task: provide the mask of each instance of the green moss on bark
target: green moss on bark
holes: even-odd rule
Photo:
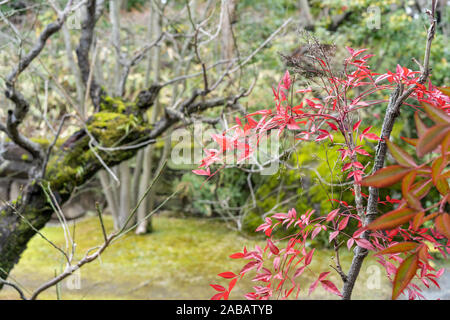
[[[99,112],[92,116],[86,123],[87,132],[82,130],[73,135],[62,144],[57,143],[49,160],[45,176],[39,184],[34,181],[28,184],[23,193],[23,198],[16,199],[15,206],[25,220],[19,216],[11,207],[5,206],[0,213],[0,267],[5,273],[0,272],[2,278],[7,277],[8,273],[17,262],[21,254],[25,249],[29,240],[36,234],[36,230],[43,228],[50,218],[53,211],[40,185],[49,186],[58,202],[62,204],[69,198],[75,187],[82,185],[103,167],[98,157],[109,166],[114,166],[134,156],[138,149],[122,149],[118,147],[137,143],[145,140],[150,130],[143,119],[142,113],[152,104],[151,99],[139,107],[134,103],[125,102],[121,99],[106,97],[103,101]],[[48,141],[41,141],[43,146],[49,146]],[[106,150],[101,148],[118,148]]]

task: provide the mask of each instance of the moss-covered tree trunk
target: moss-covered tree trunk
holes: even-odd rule
[[[170,111],[165,108],[165,113],[154,125],[149,126],[142,116],[145,111],[152,106],[161,89],[161,85],[153,85],[147,90],[141,92],[135,102],[125,102],[121,100],[108,97],[103,97],[100,104],[100,111],[89,118],[86,124],[86,128],[75,133],[66,140],[59,149],[54,151],[47,164],[44,179],[32,180],[25,187],[21,196],[15,201],[0,208],[0,277],[6,279],[9,273],[18,261],[28,242],[50,219],[53,212],[51,203],[47,202],[47,197],[42,187],[49,188],[60,206],[66,202],[76,187],[81,186],[106,166],[112,167],[132,158],[139,149],[154,142],[174,124],[181,120],[179,113],[186,117],[210,108],[221,106],[233,106],[241,95],[217,98],[195,102],[196,98],[200,95],[199,91],[194,91],[193,96],[182,103],[177,110]]]
[[[13,266],[17,263],[28,242],[50,219],[53,213],[52,206],[47,200],[43,187],[51,191],[59,205],[65,203],[70,197],[75,187],[82,185],[106,165],[113,166],[133,157],[139,148],[120,148],[156,138],[177,120],[165,117],[151,128],[146,125],[142,117],[143,112],[150,107],[159,91],[160,86],[155,86],[139,95],[137,103],[126,103],[117,99],[105,98],[100,111],[92,116],[88,121],[86,128],[75,133],[57,150],[53,154],[49,160],[44,178],[39,181],[33,180],[28,183],[18,199],[0,208],[0,277],[6,279]],[[99,157],[103,160],[103,164],[99,161]]]
[[[75,52],[82,82],[93,106],[93,110],[87,110],[88,105],[78,112],[82,119],[82,129],[70,136],[61,147],[56,147],[54,142],[48,146],[42,146],[22,133],[22,125],[32,106],[15,85],[20,76],[41,53],[48,43],[51,36],[59,32],[69,15],[78,8],[74,1],[67,1],[64,9],[59,11],[57,19],[45,26],[33,45],[23,56],[19,57],[19,61],[6,78],[5,85],[5,97],[12,102],[13,107],[8,109],[5,122],[0,121],[0,131],[6,134],[13,144],[29,153],[31,159],[24,168],[18,168],[29,180],[18,199],[0,207],[0,277],[5,279],[25,249],[29,240],[48,222],[52,215],[55,202],[62,206],[70,197],[75,188],[82,185],[102,169],[108,169],[133,157],[139,149],[152,144],[176,122],[181,121],[185,124],[191,124],[195,119],[191,116],[210,108],[221,106],[243,111],[243,107],[237,101],[252,91],[242,89],[233,95],[224,96],[217,93],[218,87],[229,75],[248,61],[238,61],[217,79],[213,86],[207,84],[214,78],[206,74],[207,70],[205,61],[198,61],[203,71],[204,84],[202,89],[196,88],[184,99],[160,109],[160,113],[156,112],[152,127],[145,121],[143,116],[154,103],[162,87],[176,84],[189,78],[191,58],[186,63],[186,77],[167,81],[161,84],[156,84],[138,94],[137,101],[127,102],[119,98],[109,98],[101,76],[101,67],[95,60],[97,47],[93,47],[96,37],[95,26],[103,11],[105,1],[88,0],[83,2],[84,7],[79,39]],[[164,31],[156,41],[143,45],[141,50],[131,57],[125,51],[119,62],[122,67],[121,74],[113,73],[112,79],[121,78],[117,81],[115,90],[110,95],[124,97],[125,87],[131,68],[137,65],[150,49],[160,44],[167,35]],[[198,50],[198,44],[204,42],[198,32],[199,25],[192,21],[192,26],[195,31],[186,36],[186,56],[194,57],[193,52]],[[0,165],[0,175],[17,167],[15,163],[3,161]],[[65,118],[74,116],[68,113],[61,120],[56,136],[62,132]],[[120,40],[118,19],[116,10],[115,36]],[[205,118],[208,123],[216,120]]]

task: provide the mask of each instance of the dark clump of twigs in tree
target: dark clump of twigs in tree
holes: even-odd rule
[[[301,78],[312,79],[326,75],[322,68],[328,67],[325,65],[319,65],[323,60],[325,64],[335,58],[337,46],[334,44],[321,43],[314,35],[306,31],[302,31],[300,34],[302,41],[300,45],[290,54],[279,53],[286,66],[295,74],[298,74]]]

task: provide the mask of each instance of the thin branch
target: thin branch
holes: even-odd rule
[[[27,55],[21,58],[17,66],[10,72],[5,81],[6,85],[5,96],[15,104],[14,110],[8,110],[8,112],[6,128],[2,125],[1,129],[17,144],[31,153],[36,161],[42,161],[44,155],[40,145],[30,140],[18,132],[18,127],[23,121],[29,110],[30,106],[28,102],[22,94],[16,90],[15,83],[20,75],[43,50],[49,38],[54,34],[60,30],[70,12],[73,0],[69,0],[63,12],[60,12],[57,21],[51,23],[46,26],[39,36],[37,41]]]
[[[19,294],[21,299],[23,300],[27,300],[27,299],[25,295],[21,289],[16,284],[9,282],[5,280],[0,277],[0,283],[3,283],[1,284],[9,286],[16,290]]]
[[[39,295],[44,291],[51,287],[56,285],[69,276],[74,272],[79,269],[84,265],[93,261],[100,257],[100,256],[109,246],[113,241],[115,239],[126,233],[132,229],[125,229],[128,223],[136,213],[137,209],[141,204],[142,202],[147,196],[160,176],[165,166],[165,164],[160,169],[150,185],[147,189],[145,193],[141,198],[136,206],[129,215],[123,227],[118,231],[114,232],[108,236],[105,235],[105,231],[103,228],[104,236],[104,240],[103,244],[95,248],[89,249],[83,258],[75,265],[68,265],[64,271],[59,275],[55,277],[49,281],[43,284],[31,295],[30,300],[36,300]],[[157,210],[162,206],[160,206],[148,215],[150,216]],[[90,254],[89,253],[94,250],[96,250],[94,253]],[[104,228],[103,222],[101,227]]]
[[[399,84],[390,97],[383,123],[381,135],[382,140],[378,143],[373,171],[381,169],[384,165],[387,149],[386,140],[389,140],[395,121],[400,113],[400,108],[403,103],[413,92],[417,85],[415,84],[405,91],[402,84]],[[344,284],[343,293],[343,299],[350,299],[354,285],[358,276],[364,260],[368,253],[366,249],[356,246],[354,253],[354,257],[347,276],[347,280]],[[436,20],[434,15],[437,1],[432,0],[432,10],[427,12],[430,18],[430,25],[428,29],[426,47],[424,57],[424,61],[418,83],[423,84],[427,79],[429,75],[429,62],[432,42],[435,34]],[[378,213],[378,189],[373,187],[369,187],[369,198],[368,198],[366,214],[363,221],[363,227],[374,221]],[[369,232],[365,231],[360,237],[367,239],[369,238]]]
[[[100,101],[101,97],[104,93],[102,89],[91,75],[91,64],[89,61],[89,52],[93,42],[95,25],[98,18],[96,8],[96,0],[89,0],[86,6],[86,15],[82,23],[81,35],[76,52],[78,60],[78,66],[80,70],[84,84],[87,86],[90,77],[92,77],[92,82],[88,91],[95,108],[98,110],[100,105]]]

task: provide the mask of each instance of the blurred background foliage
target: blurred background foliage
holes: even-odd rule
[[[176,190],[178,194],[163,207],[164,214],[156,220],[154,233],[146,236],[128,235],[103,257],[104,261],[89,266],[83,275],[84,293],[67,293],[75,297],[134,298],[205,298],[206,284],[217,280],[215,275],[227,268],[232,271],[241,266],[227,258],[229,254],[241,250],[243,245],[263,244],[254,231],[267,215],[295,208],[299,215],[314,209],[316,215],[325,215],[337,206],[332,198],[352,203],[352,191],[341,171],[342,165],[337,151],[340,141],[336,136],[334,142],[326,141],[299,144],[295,151],[283,157],[284,165],[273,175],[262,175],[252,172],[249,167],[223,169],[210,180],[192,173],[198,164],[179,165],[170,159],[164,172],[155,189],[156,204],[160,203]],[[375,55],[371,60],[372,69],[380,73],[395,69],[398,64],[417,70],[412,58],[422,61],[428,22],[424,13],[430,2],[425,0],[235,0],[235,16],[232,22],[235,57],[245,57],[255,50],[290,17],[294,22],[282,30],[253,57],[243,73],[236,75],[220,95],[237,88],[237,84],[246,87],[257,77],[252,94],[240,102],[248,112],[274,108],[272,89],[288,68],[279,54],[293,55],[306,41],[300,30],[306,29],[324,44],[337,44],[333,62],[338,69],[347,52],[345,47],[366,48]],[[71,108],[66,99],[66,93],[76,100],[76,79],[66,54],[63,33],[58,33],[51,38],[37,63],[32,64],[31,72],[22,75],[26,80],[18,83],[18,87],[34,104],[22,129],[32,134],[36,142],[48,145],[49,129],[42,116],[44,112],[51,123],[57,123]],[[23,43],[29,45],[35,41],[43,27],[55,19],[56,15],[46,0],[12,0],[0,6],[1,12],[23,32]],[[132,54],[148,41],[148,25],[151,0],[123,0],[121,14],[122,52]],[[450,7],[447,0],[438,0],[438,30],[433,44],[431,60],[433,84],[449,86],[450,58],[448,39],[450,28]],[[13,275],[34,285],[33,274],[40,280],[53,275],[49,264],[61,269],[61,261],[54,258],[54,250],[43,245],[41,239],[35,237]],[[112,25],[108,15],[109,1],[104,0],[106,11],[97,23],[96,41],[99,45],[97,78],[108,87],[114,76],[115,51],[110,41]],[[177,14],[187,5],[185,0],[153,0],[166,6],[163,30],[179,35],[190,30],[190,23]],[[10,28],[0,18],[0,87],[4,89],[4,80],[17,56],[17,48],[11,44]],[[77,224],[77,235],[89,234],[80,238],[80,248],[88,248],[102,237],[95,214],[95,207],[84,207],[87,219]],[[393,142],[409,149],[400,136],[416,136],[412,107],[404,106],[392,134]],[[177,56],[172,43],[168,40],[161,48],[161,81],[176,77],[177,62],[186,58]],[[131,99],[146,86],[147,70],[144,62],[132,69],[124,98]],[[373,126],[372,132],[379,133],[386,103],[358,111],[364,127]],[[386,287],[369,293],[363,285],[371,274],[366,272],[359,282],[356,296],[366,298],[386,298]],[[201,52],[205,61],[219,61],[224,53],[219,37],[217,42]],[[316,254],[314,271],[328,264],[334,252],[323,250]],[[58,243],[64,241],[59,227],[49,225],[42,232]],[[197,0],[197,10],[209,5],[216,15],[220,9],[221,0]],[[327,235],[322,231],[308,246],[325,248],[329,246]],[[183,84],[185,92],[190,93],[204,84],[200,76]],[[400,186],[380,191],[380,200],[401,196]],[[155,144],[152,156],[156,165],[164,153],[164,143],[162,139]],[[163,89],[160,104],[164,106],[174,99],[172,90]],[[105,191],[95,177],[85,189],[94,189],[96,195]],[[80,32],[75,28],[69,31],[72,46],[76,45]],[[201,71],[198,63],[193,63],[181,74],[189,74]],[[75,131],[78,127],[69,125],[57,145]],[[376,143],[365,140],[364,149],[374,155]],[[344,267],[349,267],[352,253],[345,251],[342,258]],[[308,80],[296,75],[297,87],[311,85]],[[209,110],[202,115],[214,118],[220,114],[220,110]],[[2,100],[4,107],[0,108],[0,117],[5,117],[9,101]],[[371,165],[372,158],[357,156],[362,165]],[[391,210],[393,205],[388,203],[379,207],[382,213]],[[287,133],[282,139],[288,146],[295,142]],[[227,115],[228,125],[232,125],[238,113]],[[374,98],[388,99],[389,92],[382,92]],[[210,137],[200,137],[205,146],[211,141]],[[108,228],[113,228],[112,218],[106,217]],[[67,0],[53,0],[62,8]],[[134,159],[128,163],[135,170],[138,161]],[[189,143],[194,150],[196,141],[191,137]],[[2,290],[2,297],[10,297],[8,291]],[[287,233],[282,230],[277,230],[279,237]],[[215,77],[222,70],[211,70]],[[129,291],[130,283],[138,289]],[[388,157],[387,164],[393,163],[393,159]],[[53,299],[53,292],[45,296]]]
[[[294,21],[253,57],[245,73],[239,75],[239,83],[249,84],[256,75],[258,81],[251,95],[242,102],[247,111],[274,108],[271,87],[277,83],[287,68],[279,54],[289,55],[303,45],[305,41],[298,29],[307,29],[323,43],[337,44],[335,58],[337,62],[342,61],[346,53],[345,47],[366,48],[376,56],[371,59],[371,68],[381,73],[395,69],[397,64],[413,69],[418,69],[411,58],[422,59],[426,36],[427,16],[423,13],[427,6],[427,1],[393,0],[376,1],[364,0],[341,1],[335,0],[316,1],[278,0],[236,0],[236,16],[233,22],[236,56],[243,57],[253,51],[287,19],[293,17]],[[171,201],[166,208],[183,216],[190,215],[226,220],[229,226],[250,235],[269,213],[284,212],[293,207],[300,213],[313,208],[317,214],[327,214],[333,207],[330,197],[351,202],[352,193],[349,185],[338,186],[344,179],[336,153],[337,145],[326,141],[318,143],[304,143],[285,159],[291,168],[283,167],[274,175],[262,176],[237,168],[223,170],[209,181],[190,172],[197,165],[179,167],[169,161],[170,172],[157,194],[160,201],[177,188],[181,190],[176,201]],[[59,83],[71,94],[75,94],[75,81],[63,52],[62,34],[57,34],[50,42],[47,49],[41,58],[45,63],[45,69],[40,65],[35,66],[34,74],[30,76],[32,84],[22,88],[24,93],[36,99],[36,116],[44,110],[39,101],[48,99],[48,114],[51,119],[57,119],[68,110],[60,87],[51,84],[48,93],[40,79],[56,70]],[[42,26],[55,19],[56,15],[44,1],[17,0],[1,5],[2,12],[34,37],[42,30]],[[443,0],[439,7],[438,31],[432,49],[431,64],[433,68],[431,79],[435,85],[448,85],[450,72],[448,39],[449,25],[449,8]],[[149,1],[143,0],[122,1],[122,31],[124,52],[134,52],[146,34],[146,15],[149,9]],[[413,108],[405,106],[395,128],[394,141],[401,145],[405,143],[398,137],[414,135]],[[167,12],[173,19],[163,27],[175,33],[188,29],[186,23],[172,15],[186,4],[180,0],[167,0]],[[374,125],[373,131],[377,132],[386,103],[359,111],[366,126]],[[131,74],[126,96],[133,97],[144,85],[145,65],[140,65]],[[175,59],[169,43],[161,53],[162,79],[170,79],[173,75]],[[106,14],[98,23],[99,32],[97,41],[107,44],[111,25]],[[114,56],[110,45],[105,45],[99,54],[106,74]],[[10,67],[8,60],[10,48],[3,46],[0,56],[0,73],[4,74]],[[219,42],[214,49],[203,53],[218,60],[221,54],[221,47]],[[187,83],[187,93],[201,85],[202,78]],[[40,118],[37,125],[28,129],[36,131],[36,139],[45,126]],[[170,91],[163,92],[162,104],[172,99]],[[367,141],[365,149],[373,155],[375,144]],[[305,2],[308,7],[311,21],[306,21],[304,8]],[[163,144],[156,144],[156,157],[162,153]],[[220,1],[208,1],[217,11],[220,7]],[[365,157],[360,159],[364,165],[369,164],[370,158]],[[208,111],[206,116],[217,116],[217,111]],[[399,188],[393,188],[390,192],[394,197]],[[388,99],[388,91],[378,97]],[[297,79],[305,86],[309,83],[303,79]],[[71,36],[78,36],[77,31],[72,29]],[[205,5],[206,1],[199,1],[199,6]],[[59,0],[61,7],[66,1]],[[374,23],[380,25],[373,28]]]

